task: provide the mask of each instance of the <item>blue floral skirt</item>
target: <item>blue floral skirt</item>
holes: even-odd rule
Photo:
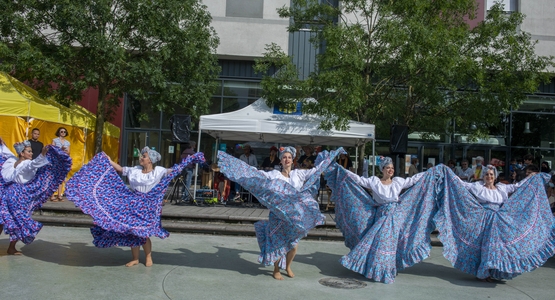
[[[155,236],[162,238],[168,237],[169,233],[161,227],[161,217],[163,198],[169,184],[174,177],[180,174],[183,168],[192,163],[204,162],[204,156],[200,152],[186,158],[181,164],[174,165],[171,172],[163,178],[156,186],[146,193],[131,190],[126,186],[111,164],[105,153],[99,153],[87,164],[69,180],[67,184],[66,197],[84,212],[92,217],[95,225],[91,230],[93,237],[93,243],[96,247],[103,248],[115,246],[127,246],[134,247],[143,245],[148,237]]]
[[[285,268],[285,255],[297,245],[298,241],[307,235],[310,230],[318,225],[324,224],[325,218],[320,211],[319,204],[314,199],[319,187],[321,172],[317,172],[306,180],[302,189],[297,190],[287,182],[282,180],[270,180],[263,175],[259,171],[240,160],[219,150],[218,155],[220,170],[231,180],[238,183],[250,192],[263,204],[270,210],[269,220],[255,223],[255,229],[261,252],[258,261],[268,266],[281,259],[279,267]],[[326,152],[320,154],[316,162],[322,170],[328,167],[339,151],[333,151],[330,153]]]
[[[347,176],[346,170],[335,163],[325,172],[326,183],[332,191],[332,199],[335,203],[336,222],[337,226],[342,232],[345,238],[345,244],[351,250],[348,254],[342,257],[340,261],[343,266],[376,281],[387,283],[394,282],[397,272],[413,265],[423,260],[429,256],[431,249],[430,235],[434,227],[432,219],[437,211],[435,200],[435,175],[433,169],[428,171],[417,183],[400,196],[399,202],[384,204],[380,204],[374,201],[367,191]]]
[[[30,181],[24,184],[20,184],[13,182],[6,183],[0,178],[0,224],[4,224],[4,231],[10,235],[10,241],[15,241],[19,240],[26,244],[28,244],[32,242],[42,227],[41,223],[36,221],[31,218],[32,212],[42,207],[42,206],[57,189],[66,177],[71,168],[72,161],[69,155],[57,147],[50,147],[47,152],[46,156],[50,164],[39,168],[34,178]],[[7,158],[0,155],[0,169]]]
[[[482,279],[489,277],[496,279],[511,279],[525,272],[529,272],[543,265],[547,259],[555,254],[555,243],[554,218],[551,212],[544,186],[549,180],[549,175],[543,173],[535,175],[530,178],[510,196],[508,200],[500,206],[493,204],[480,204],[470,192],[456,180],[456,175],[446,167],[441,165],[436,167],[442,178],[438,182],[438,201],[440,209],[434,220],[440,233],[439,238],[443,244],[443,255],[458,269]]]

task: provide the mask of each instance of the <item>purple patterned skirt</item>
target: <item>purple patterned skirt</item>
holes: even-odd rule
[[[439,238],[443,244],[443,255],[452,263],[455,268],[480,278],[511,279],[525,272],[530,272],[544,264],[548,258],[555,254],[555,243],[554,218],[551,212],[544,186],[549,180],[549,175],[542,173],[533,176],[513,193],[505,203],[500,206],[492,204],[480,204],[470,192],[458,182],[454,173],[446,167],[441,165],[436,167],[441,175],[441,180],[438,180],[438,202],[440,206],[440,210],[434,219],[440,234]]]
[[[46,156],[50,164],[39,168],[33,180],[23,184],[13,182],[5,183],[0,175],[0,223],[4,225],[4,231],[10,235],[10,241],[20,240],[27,245],[32,242],[42,227],[41,223],[36,221],[31,218],[33,211],[41,208],[51,195],[55,192],[66,177],[71,168],[72,161],[69,155],[57,147],[49,147]],[[7,158],[0,155],[0,169]]]
[[[346,246],[350,248],[350,252],[339,260],[343,266],[376,281],[387,283],[393,283],[397,272],[413,265],[427,258],[431,250],[431,243],[430,234],[434,228],[432,219],[437,210],[434,199],[435,193],[434,185],[435,177],[433,170],[428,171],[417,183],[400,196],[400,201],[383,205],[375,202],[368,192],[347,176],[346,170],[335,163],[326,171],[325,176],[328,185],[332,191],[332,199],[335,203],[336,222],[337,226],[343,233]]]
[[[170,235],[161,225],[161,214],[164,195],[171,180],[176,176],[180,174],[183,168],[192,163],[204,162],[204,154],[199,152],[187,158],[180,164],[174,165],[171,172],[167,175],[153,188],[149,192],[145,193],[130,190],[124,183],[111,164],[105,153],[99,153],[68,181],[66,194],[67,198],[75,203],[85,214],[89,214],[93,219],[95,226],[90,229],[93,236],[93,243],[96,247],[103,248],[115,246],[127,246],[134,247],[143,245],[148,237],[155,236],[165,238]]]
[[[306,180],[301,191],[297,190],[287,182],[280,180],[270,180],[263,175],[259,171],[240,160],[219,150],[218,155],[220,170],[231,180],[238,183],[250,192],[270,210],[269,220],[255,223],[255,229],[257,238],[261,251],[258,261],[268,266],[281,259],[280,267],[285,269],[285,255],[296,246],[299,240],[307,235],[310,230],[316,226],[324,223],[325,217],[320,213],[319,205],[314,199],[319,187],[320,177],[320,172],[317,172]],[[317,168],[326,169],[339,152],[333,151],[329,153],[320,153],[315,165],[321,164]]]

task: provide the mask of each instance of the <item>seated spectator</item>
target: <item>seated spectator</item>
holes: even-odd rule
[[[461,180],[469,182],[473,178],[474,174],[474,172],[472,168],[469,168],[469,163],[467,159],[465,159],[461,161],[461,168],[458,169],[456,173],[456,174]]]
[[[280,163],[280,161],[277,155],[278,151],[277,147],[273,146],[270,149],[270,156],[266,158],[263,162],[261,166],[264,171],[270,171],[276,169],[276,165],[279,169]]]
[[[347,170],[354,172],[353,168],[353,164],[350,158],[347,154],[343,153],[341,153],[338,160],[338,164],[340,165]]]

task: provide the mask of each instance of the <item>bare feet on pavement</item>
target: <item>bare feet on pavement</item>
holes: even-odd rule
[[[151,255],[147,255],[146,258],[145,266],[147,267],[151,267],[153,264],[152,258]]]
[[[124,265],[127,267],[129,267],[134,266],[139,264],[139,261],[137,260],[133,260]]]

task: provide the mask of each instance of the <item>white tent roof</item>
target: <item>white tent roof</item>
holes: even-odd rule
[[[325,131],[317,128],[324,118],[316,115],[292,114],[284,114],[274,113],[274,110],[267,106],[265,100],[261,98],[245,108],[227,113],[200,116],[199,128],[201,132],[205,132],[216,138],[220,138],[224,140],[274,142],[289,144],[308,144],[342,146],[352,146],[373,140],[375,136],[375,125],[352,121],[349,122],[349,131],[343,131],[335,130]]]

